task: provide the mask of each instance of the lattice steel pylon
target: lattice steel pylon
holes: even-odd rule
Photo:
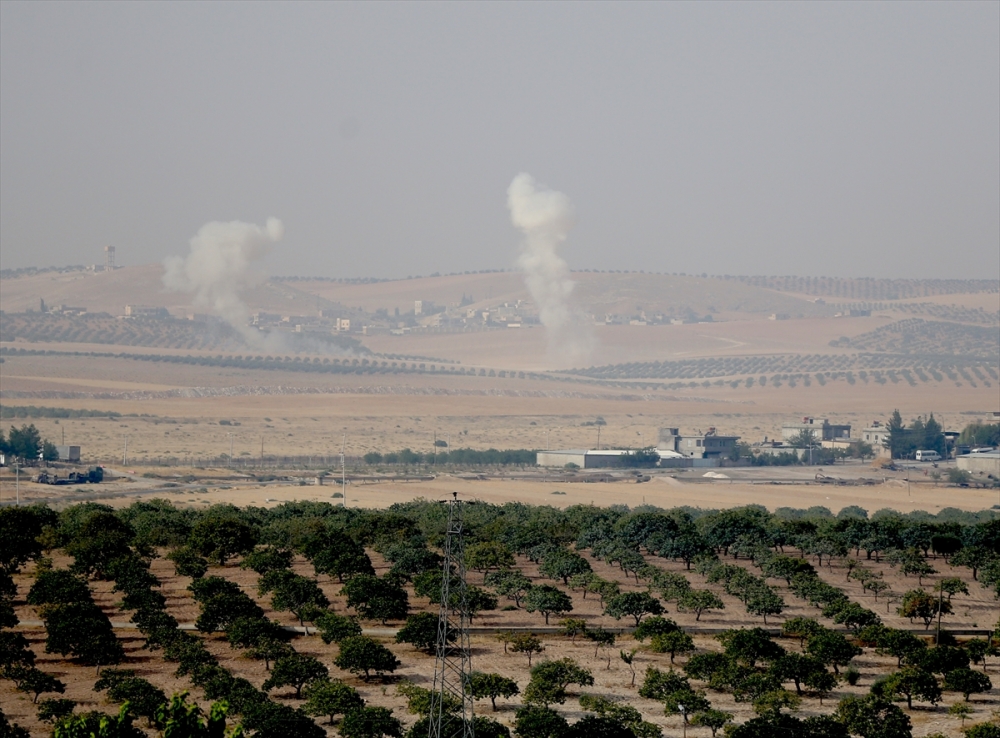
[[[469,618],[464,557],[463,503],[454,492],[449,505],[448,525],[445,537],[441,601],[436,644],[436,658],[429,724],[429,738],[474,738],[473,703],[469,681],[471,673],[471,654],[469,634]],[[449,702],[454,702],[457,709],[450,709]]]

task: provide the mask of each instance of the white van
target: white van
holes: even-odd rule
[[[918,450],[915,457],[916,461],[920,461],[931,462],[938,461],[942,458],[938,452],[931,450]]]

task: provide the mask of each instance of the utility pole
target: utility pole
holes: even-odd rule
[[[346,458],[345,454],[346,450],[346,432],[343,437],[341,457],[342,475],[342,506],[346,508],[346,504],[347,500],[346,495]]]
[[[463,502],[457,499],[457,493],[453,493],[453,497],[449,503],[449,518],[444,547],[442,587],[436,646],[436,659],[431,699],[429,738],[474,738],[473,717],[473,701],[469,681],[472,672],[470,643],[468,625],[469,621],[464,556]],[[450,712],[445,705],[448,697],[462,707]]]
[[[15,459],[16,488],[16,505],[18,508],[20,504],[19,497],[19,482],[20,460],[16,458]]]
[[[600,450],[601,446],[600,445],[600,437],[601,427],[599,424],[597,427],[597,450]]]
[[[127,465],[127,444],[128,438],[127,433],[124,437],[123,463],[123,467]]]

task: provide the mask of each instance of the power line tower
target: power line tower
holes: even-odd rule
[[[116,250],[114,246],[105,246],[104,249],[106,256],[105,271],[112,271],[116,268],[115,263],[115,254]]]
[[[473,702],[469,681],[471,673],[471,654],[469,634],[469,620],[464,551],[463,503],[455,492],[449,504],[448,525],[445,538],[441,601],[439,615],[436,648],[436,659],[430,717],[429,738],[474,738],[473,717]],[[454,702],[462,707],[452,713],[446,706],[446,702]]]

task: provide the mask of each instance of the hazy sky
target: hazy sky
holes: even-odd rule
[[[206,221],[282,219],[287,233],[268,263],[273,274],[391,277],[514,266],[519,238],[506,206],[507,187],[522,170],[570,197],[578,220],[563,253],[571,267],[701,273],[1000,278],[1000,2],[726,3],[159,3],[17,2],[0,2],[0,261],[3,267],[101,262],[103,245],[116,245],[120,264],[148,263],[188,251],[188,242]]]

